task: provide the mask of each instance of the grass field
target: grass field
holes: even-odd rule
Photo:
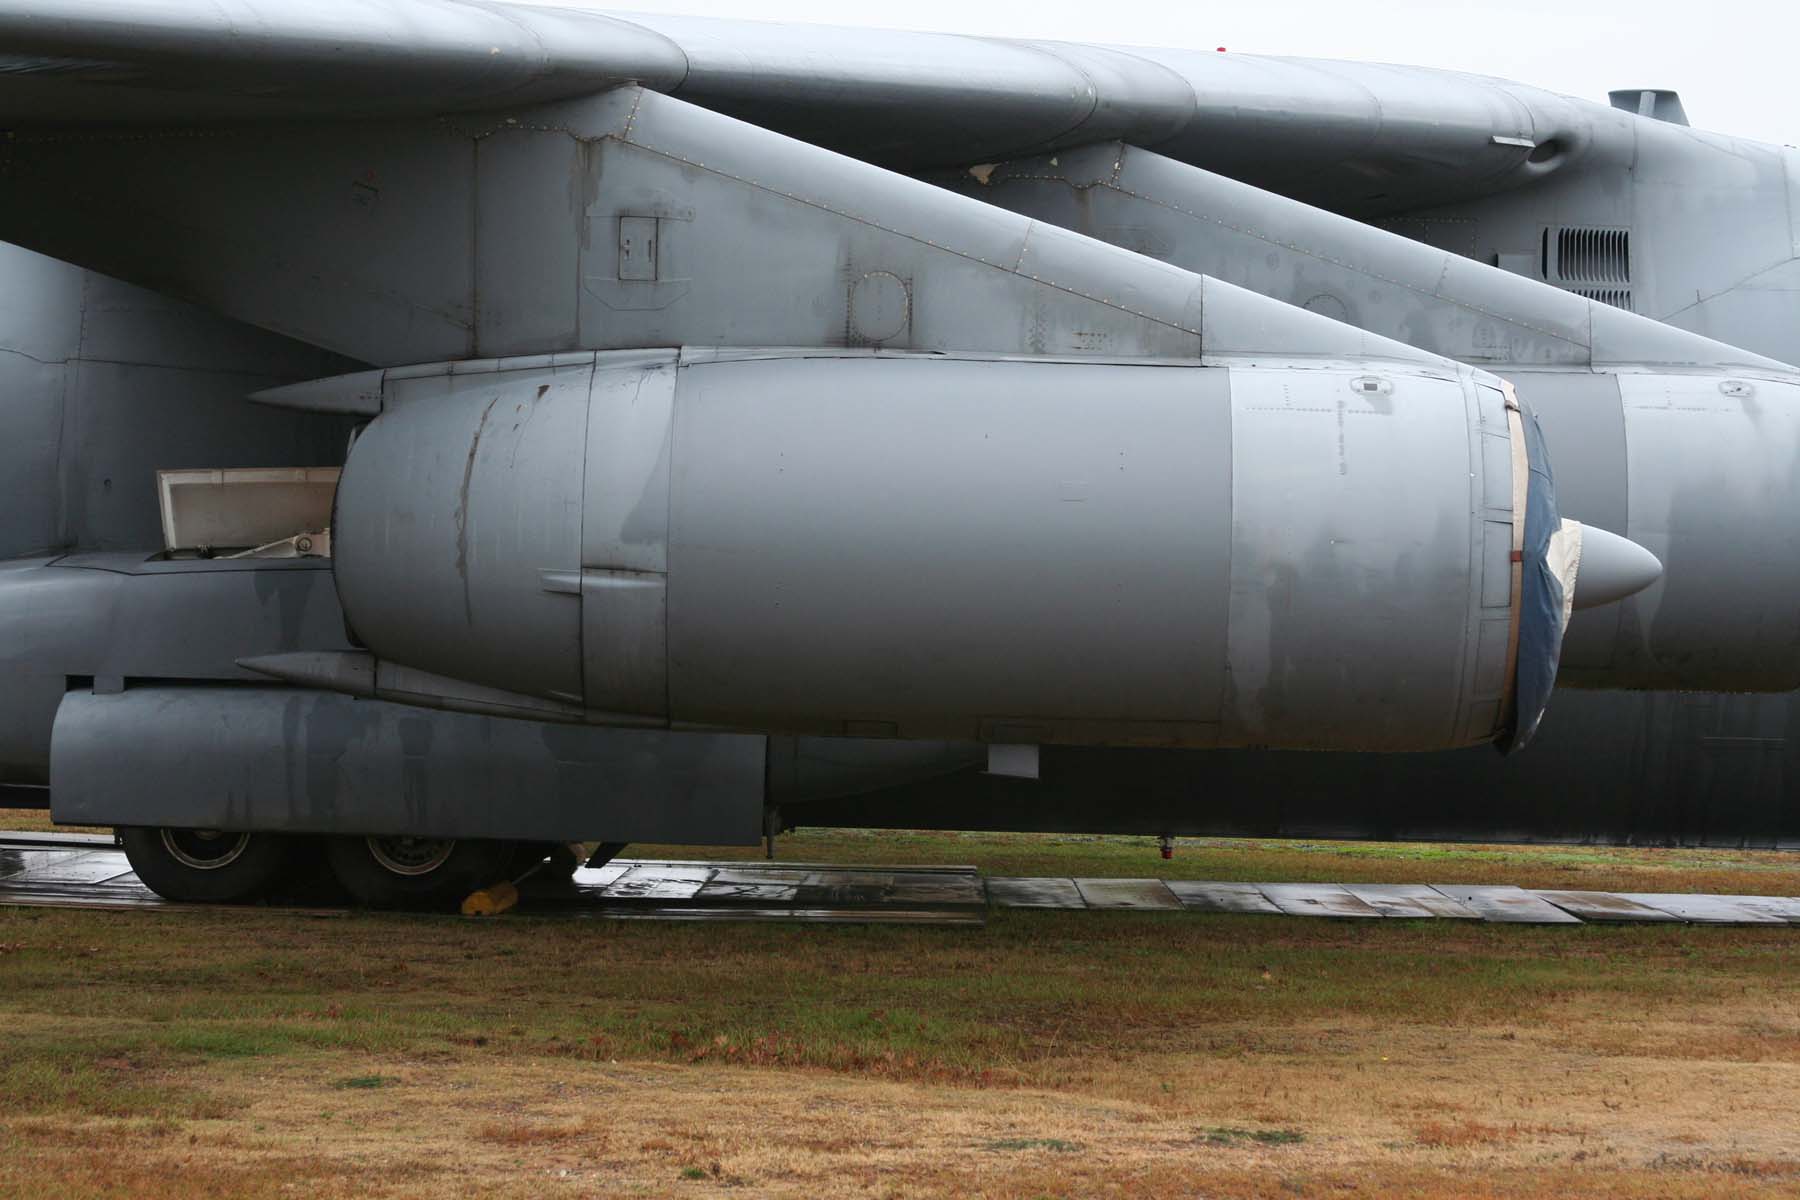
[[[1800,1187],[1800,929],[1531,927],[1122,913],[994,912],[986,929],[707,925],[389,916],[304,917],[258,910],[188,913],[0,910],[0,1196],[1207,1196],[1794,1196]],[[1148,840],[822,832],[783,838],[782,858],[978,863],[990,873],[1334,880],[1497,881],[1575,887],[1800,893],[1800,856],[1718,852],[1189,842],[1166,864]]]

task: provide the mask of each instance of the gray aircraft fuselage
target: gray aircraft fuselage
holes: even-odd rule
[[[793,824],[1800,845],[1787,775],[1800,665],[1800,372],[1800,155],[1613,108],[1443,72],[1095,47],[1049,47],[633,16],[650,59],[679,45],[684,71],[586,100],[477,101],[450,119],[283,111],[278,134],[175,110],[113,136],[23,136],[5,152],[18,186],[0,200],[0,257],[1,488],[0,785],[44,787],[60,821],[443,837],[744,842]],[[1480,667],[1503,547],[1482,535],[1508,497],[1469,479],[1504,379],[1542,420],[1562,515],[1631,538],[1660,557],[1665,575],[1640,594],[1576,614],[1563,640],[1561,689],[1531,745],[1504,760],[1486,745],[1502,703]],[[337,562],[162,559],[153,480],[158,468],[345,465]],[[326,691],[283,688],[242,660],[333,654]],[[989,772],[985,742],[1043,745],[1038,779]],[[526,817],[497,803],[523,778],[538,801]],[[1309,561],[1308,586],[1280,592],[1283,564]],[[1069,110],[1070,70],[1099,90]],[[1022,487],[1070,524],[1044,528]]]

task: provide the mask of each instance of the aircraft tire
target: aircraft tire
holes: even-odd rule
[[[333,875],[357,905],[370,908],[453,908],[475,890],[508,878],[517,846],[513,842],[403,837],[350,837],[334,837],[327,841],[326,856]]]
[[[290,840],[280,835],[149,827],[120,827],[115,831],[129,862],[140,881],[163,898],[180,902],[227,903],[257,899],[283,876],[289,864]]]

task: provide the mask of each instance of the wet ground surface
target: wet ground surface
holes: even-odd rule
[[[1478,885],[1263,883],[1036,877],[983,877],[973,866],[843,866],[775,861],[725,862],[618,859],[602,867],[580,869],[566,882],[536,876],[521,882],[518,913],[576,918],[958,924],[980,925],[991,907],[1227,913],[1354,920],[1421,919],[1550,924],[1625,922],[1800,926],[1800,898],[1543,890]],[[0,904],[94,908],[184,908],[157,896],[137,880],[123,854],[105,834],[13,834],[0,836]],[[340,911],[327,890],[296,893],[282,907],[314,912]]]

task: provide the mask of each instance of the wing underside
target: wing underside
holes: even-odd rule
[[[258,0],[182,5],[143,0],[0,0],[0,121],[15,128],[121,122],[169,123],[428,114],[487,109],[584,95],[632,82],[899,170],[969,165],[1108,140],[1124,141],[1340,210],[1365,214],[1398,211],[1531,182],[1628,126],[1607,118],[1608,110],[1502,81],[1441,71],[1253,56],[648,15],[630,16],[465,0],[337,0],[300,6]]]

